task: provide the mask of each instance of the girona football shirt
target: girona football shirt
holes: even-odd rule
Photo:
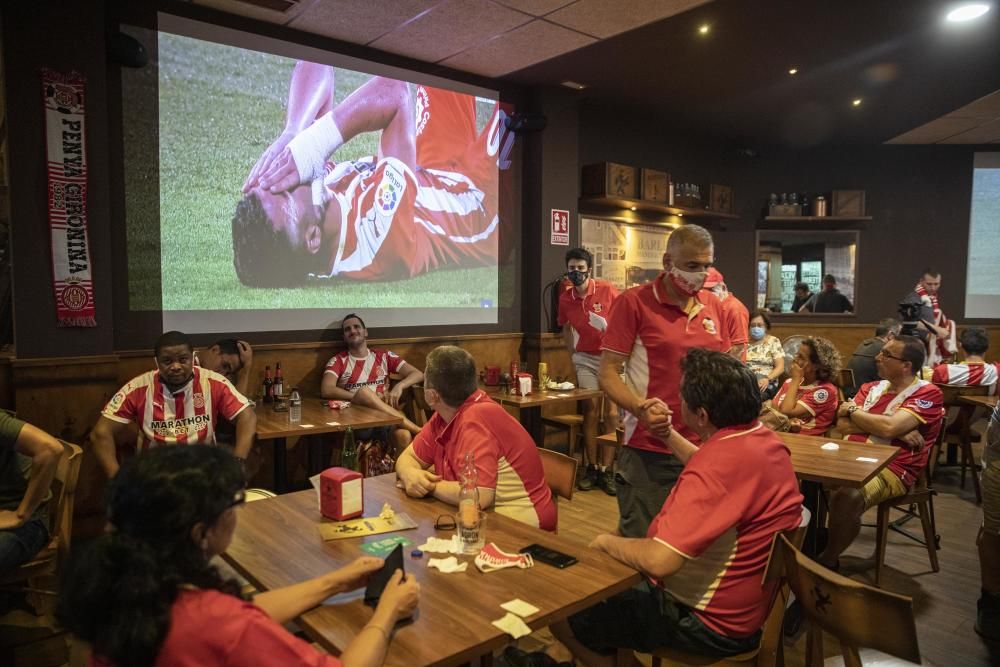
[[[370,348],[367,357],[353,357],[349,351],[340,352],[327,362],[324,373],[333,375],[336,379],[338,387],[353,392],[367,386],[378,395],[383,397],[389,382],[391,373],[399,372],[406,364],[404,360],[391,351]]]

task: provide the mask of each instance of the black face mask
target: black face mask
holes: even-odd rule
[[[579,286],[585,283],[587,279],[588,271],[571,270],[567,272],[567,276],[571,283],[575,286]]]

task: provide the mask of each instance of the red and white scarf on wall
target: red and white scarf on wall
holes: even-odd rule
[[[936,294],[930,294],[919,281],[914,290],[924,304],[932,308],[934,317],[933,323],[937,326],[948,330],[948,337],[939,337],[933,330],[929,333],[927,341],[928,357],[925,363],[929,368],[943,362],[957,352],[956,335],[956,328],[953,321],[949,320],[940,308]]]
[[[85,78],[74,72],[64,74],[46,69],[42,69],[43,101],[46,125],[46,153],[48,184],[48,205],[55,298],[58,326],[96,327],[87,224],[87,166],[85,144]]]

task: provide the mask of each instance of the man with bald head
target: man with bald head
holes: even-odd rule
[[[730,347],[722,327],[724,320],[719,299],[701,292],[714,259],[714,245],[709,231],[691,223],[671,233],[663,259],[663,272],[652,282],[628,290],[620,296],[610,314],[602,345],[600,384],[607,396],[625,411],[625,438],[616,469],[616,488],[620,514],[619,531],[625,537],[645,537],[650,522],[663,505],[684,466],[665,443],[672,427],[696,445],[699,437],[680,421],[680,362],[692,347],[724,352]],[[622,363],[626,363],[627,385],[617,373]]]

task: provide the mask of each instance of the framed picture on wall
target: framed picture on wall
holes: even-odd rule
[[[715,212],[726,213],[733,213],[733,188],[729,186],[715,184],[711,184],[710,188],[709,209]]]

